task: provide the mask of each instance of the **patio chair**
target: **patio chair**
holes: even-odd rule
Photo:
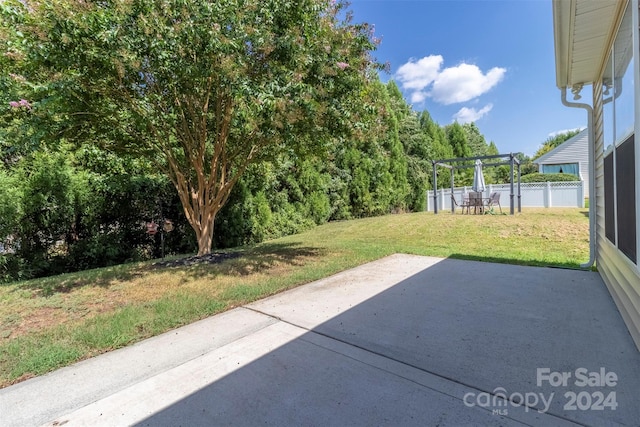
[[[483,208],[484,208],[483,204],[482,193],[480,192],[470,192],[469,195],[469,201],[470,207],[474,207],[474,213],[478,213],[478,211],[483,214]]]
[[[498,207],[499,205],[500,213],[502,213],[500,202],[500,193],[498,192],[493,192],[492,194],[491,192],[489,199],[487,203],[487,208],[492,209],[497,203]]]
[[[470,206],[471,206],[469,197],[469,193],[463,193],[462,198],[460,203],[459,205],[452,193],[451,198],[452,202],[455,206],[463,208],[462,209],[462,213],[464,214],[465,207],[467,210],[467,214],[469,214],[469,210]]]

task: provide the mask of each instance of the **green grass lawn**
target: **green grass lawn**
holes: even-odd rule
[[[159,268],[150,263],[131,264],[0,286],[0,388],[110,350],[115,349],[211,315],[394,253],[403,253],[538,266],[557,266],[575,268],[588,259],[588,211],[584,209],[555,209],[526,209],[518,215],[452,215],[448,212],[435,215],[428,213],[403,214],[326,224],[300,234],[234,250],[241,256],[217,264]]]

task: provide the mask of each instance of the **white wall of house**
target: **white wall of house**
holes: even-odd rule
[[[578,167],[578,175],[583,182],[584,180],[585,196],[589,197],[588,193],[590,176],[589,178],[588,137],[588,129],[584,129],[579,133],[566,141],[554,149],[534,160],[533,163],[538,164],[540,173],[545,173],[544,167],[547,165],[554,166],[568,164],[577,163]]]

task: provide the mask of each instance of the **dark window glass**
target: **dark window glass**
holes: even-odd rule
[[[606,156],[604,160],[604,188],[605,192],[604,196],[605,208],[605,236],[615,245],[615,221],[614,198],[614,177],[613,173],[614,169],[613,152],[612,152]]]
[[[637,263],[636,248],[636,209],[635,186],[635,158],[634,135],[632,135],[616,148],[616,177],[617,199],[618,247],[632,262]]]

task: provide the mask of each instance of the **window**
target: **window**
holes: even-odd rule
[[[603,125],[604,151],[609,150],[613,145],[615,139],[614,136],[614,129],[613,122],[614,124],[613,105],[614,95],[613,82],[613,55],[610,55],[609,59],[604,71],[602,85],[603,119],[602,117]]]
[[[627,140],[634,131],[634,95],[633,46],[632,15],[630,6],[628,7],[623,19],[617,36],[614,44],[613,53],[614,93],[615,93],[614,100],[615,129],[614,134],[616,144],[619,144]]]
[[[580,179],[579,170],[579,163],[565,163],[563,164],[543,164],[541,172],[544,173],[558,173],[571,174],[576,175]]]
[[[609,241],[615,245],[616,244],[615,219],[615,203],[614,170],[613,151],[604,158],[604,203],[605,225],[605,235]]]
[[[625,141],[616,148],[616,164],[615,173],[616,177],[617,205],[616,219],[618,226],[618,232],[617,241],[619,250],[625,254],[632,262],[636,263],[637,256],[636,245],[636,209],[635,186],[635,157],[634,136],[632,135]]]
[[[605,236],[619,251],[636,264],[638,260],[636,219],[637,207],[636,197],[635,126],[635,94],[637,90],[635,84],[632,9],[628,5],[612,47],[608,61],[604,70],[602,82],[603,124],[603,134],[605,155],[604,160],[604,194]]]

